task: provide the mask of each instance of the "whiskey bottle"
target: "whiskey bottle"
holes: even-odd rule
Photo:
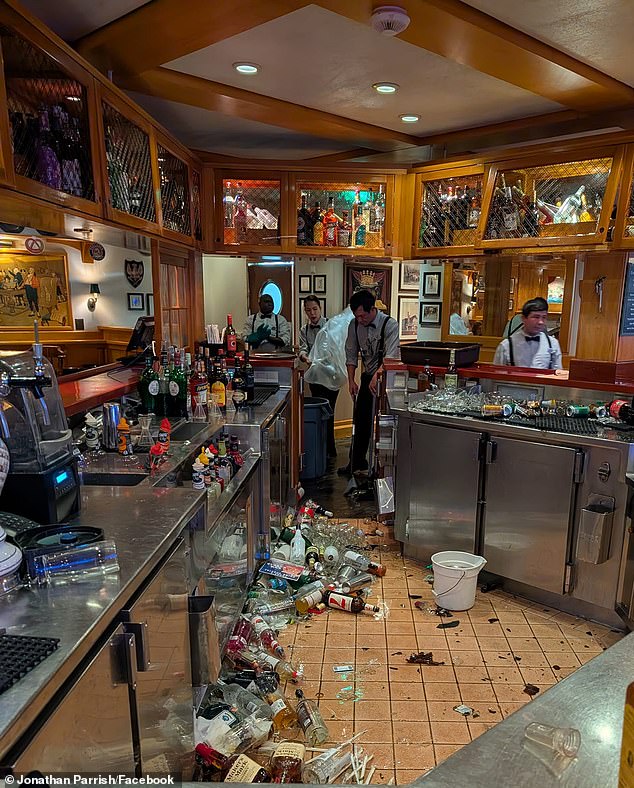
[[[302,784],[301,774],[305,752],[305,745],[295,742],[282,742],[277,747],[271,757],[270,766],[274,783],[285,783]]]
[[[306,740],[312,747],[319,746],[328,739],[329,733],[317,704],[313,700],[307,699],[301,689],[296,689],[295,694],[298,699],[297,708],[297,716],[301,727],[304,733]]]
[[[315,246],[319,246],[323,245],[324,239],[324,230],[322,218],[322,213],[320,204],[317,200],[311,213],[313,225],[313,242]]]
[[[323,594],[323,602],[329,607],[347,611],[354,613],[369,612],[374,613],[379,612],[379,608],[365,603],[361,597],[357,596],[349,596],[334,592],[328,591]]]
[[[274,686],[272,682],[268,683],[259,682],[259,686],[271,708],[273,715],[273,724],[276,731],[291,728],[297,723],[297,716],[295,712],[284,694],[279,687]]]
[[[449,363],[445,375],[445,389],[449,391],[456,391],[458,387],[458,375],[457,373],[455,356],[456,352],[455,349],[451,349]]]
[[[212,775],[217,774],[222,782],[257,783],[266,783],[271,782],[271,775],[266,769],[247,756],[242,754],[238,755],[226,756],[203,743],[199,743],[195,749],[197,766],[200,766],[200,770],[197,774],[206,775],[198,777],[198,781],[219,781]]]

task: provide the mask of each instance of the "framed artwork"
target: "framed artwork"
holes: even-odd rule
[[[403,340],[416,339],[419,316],[419,303],[418,298],[403,296],[399,296],[398,301],[398,312],[399,338]]]
[[[146,315],[150,316],[154,316],[154,298],[153,293],[148,293],[146,296]]]
[[[356,292],[363,289],[368,290],[374,294],[377,301],[377,308],[391,315],[391,287],[392,267],[378,265],[368,261],[367,263],[345,262],[345,275],[344,308],[348,305],[351,297]]]
[[[421,263],[400,262],[399,290],[411,290],[418,291],[420,283],[420,273]]]
[[[145,299],[143,293],[127,293],[128,311],[145,311]]]
[[[311,275],[299,275],[299,293],[307,294],[311,293]]]
[[[323,318],[324,317],[328,317],[326,310],[326,298],[318,298]],[[304,310],[304,299],[300,297],[300,312],[302,316],[302,319],[305,323],[306,320]]]
[[[514,311],[514,299],[509,299],[508,308],[509,311]]]
[[[32,329],[34,319],[38,319],[40,327],[73,329],[72,313],[69,294],[67,256],[63,253],[37,255],[10,253],[0,255],[0,327],[4,329],[21,328],[27,327]],[[85,295],[87,300],[89,286],[85,284]]]
[[[326,275],[313,275],[313,293],[318,294],[326,294]]]
[[[421,302],[420,304],[419,321],[420,325],[424,326],[433,325],[440,325],[441,321],[442,307],[442,302]]]
[[[425,272],[423,278],[423,291],[422,293],[423,297],[436,297],[440,296],[440,272]]]

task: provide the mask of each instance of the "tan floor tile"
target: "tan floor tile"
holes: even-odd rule
[[[388,635],[399,634],[414,635],[415,633],[414,625],[412,621],[394,621],[388,618],[386,625],[386,631]]]
[[[447,634],[447,642],[449,645],[450,650],[457,651],[475,651],[479,649],[478,640],[476,637],[464,636],[456,636]]]
[[[486,651],[482,652],[483,660],[486,666],[491,667],[513,667],[515,663],[512,652],[508,650],[504,651]]]
[[[596,642],[593,638],[580,639],[569,637],[567,637],[567,642],[575,653],[593,653],[595,654],[600,653],[604,650],[601,645]]]
[[[420,667],[424,685],[434,682],[455,682],[456,678],[453,667],[449,666],[426,666],[424,665]]]
[[[526,623],[520,624],[502,622],[503,631],[503,635],[508,638],[506,639],[515,637],[520,638],[531,638],[534,636],[530,626]]]
[[[503,637],[504,633],[499,623],[495,622],[493,623],[486,622],[475,622],[471,625],[476,637]]]
[[[475,636],[475,632],[471,623],[469,619],[461,618],[460,621],[459,626],[448,631],[452,636],[468,636],[473,637]]]
[[[382,631],[378,633],[361,633],[357,632],[356,637],[356,648],[359,649],[364,647],[369,648],[386,648],[386,638],[385,633]]]
[[[321,678],[323,670],[321,663],[304,663],[297,659],[297,665],[303,665],[303,681],[319,682]]]
[[[535,637],[545,637],[547,638],[559,637],[562,631],[556,623],[531,623],[531,628]]]
[[[456,752],[462,749],[462,745],[458,744],[450,745],[445,745],[435,744],[434,748],[437,765],[441,763]]]
[[[558,665],[563,668],[574,667],[579,667],[580,661],[574,653],[570,652],[552,652],[545,655],[551,667]]]
[[[526,702],[529,698],[524,691],[525,685],[525,681],[520,684],[509,684],[503,683],[493,685],[493,689],[499,703],[516,702]]]
[[[377,768],[372,777],[370,784],[380,784],[387,785],[388,783],[394,785],[396,778],[396,772],[392,769],[379,769]]]
[[[579,618],[581,617],[571,615],[567,613],[559,611],[553,616],[553,620],[559,623],[564,624],[572,625],[573,626],[580,623],[583,620]]]
[[[412,622],[412,610],[407,606],[406,608],[396,607],[390,609],[388,617],[388,621],[405,621]]]
[[[556,677],[556,681],[558,682],[566,678],[578,670],[578,667],[559,667],[558,665],[558,669],[554,670],[554,674]]]
[[[325,644],[325,633],[298,632],[295,638],[294,644],[295,648],[302,646],[311,647],[319,647],[323,648]],[[280,641],[284,646],[286,643],[285,634],[283,631],[280,635]]]
[[[525,667],[520,669],[522,677],[525,683],[529,683],[542,688],[552,685],[557,681],[555,674],[551,668],[535,668]]]
[[[351,737],[354,733],[354,725],[352,721],[346,720],[325,720],[329,733],[329,738],[323,746],[327,747],[329,743],[338,744]]]
[[[517,667],[507,667],[489,666],[488,670],[494,686],[498,683],[507,682],[505,683],[516,684],[522,681],[522,675]]]
[[[348,663],[352,664],[356,657],[356,652],[354,646],[350,647],[338,647],[326,648],[323,654],[323,661],[329,662]],[[299,655],[303,654],[300,650]]]
[[[339,660],[324,660],[322,664],[322,675],[325,681],[344,681],[349,682],[355,679],[356,667],[355,669],[354,660],[344,660],[343,662]],[[352,666],[353,670],[343,673],[334,670],[335,667],[340,667],[343,666]]]
[[[459,688],[461,699],[468,698],[471,700],[477,700],[481,702],[488,701],[496,702],[496,697],[493,686],[489,683],[482,682],[480,683],[464,683],[459,685]]]
[[[365,747],[365,743],[379,744],[383,744],[390,740],[390,737],[394,738],[391,723],[386,720],[373,721],[363,720],[356,720],[354,725],[355,733],[365,730],[366,732],[360,738],[356,740],[358,744],[362,745],[369,753],[373,752],[371,747]]]
[[[394,721],[401,721],[405,722],[409,721],[428,720],[428,714],[426,702],[421,700],[414,700],[410,701],[404,700],[393,700],[391,703],[391,719]]]
[[[496,723],[490,723],[480,722],[479,720],[469,724],[468,729],[471,736],[471,740],[474,740],[484,733],[485,733],[492,728],[495,727]]]
[[[582,653],[578,652],[574,652],[582,665],[588,663],[599,655],[595,652],[586,652]]]
[[[605,648],[608,648],[618,642],[624,637],[624,633],[609,632],[604,635],[600,635],[596,637],[597,642]]]
[[[414,618],[414,625],[417,636],[422,635],[438,636],[440,634],[444,635],[443,630],[438,630],[438,624],[442,621],[435,616],[433,620]]]
[[[477,666],[455,666],[454,669],[458,683],[475,683],[477,682],[488,683],[489,675],[485,667]]]
[[[389,688],[390,697],[392,701],[396,701],[400,700],[407,701],[425,701],[425,691],[422,683],[395,683],[393,682]],[[380,697],[388,697],[384,695]]]
[[[486,637],[478,636],[477,639],[478,644],[475,648],[479,648],[482,652],[503,651],[507,651],[509,647],[506,637]]]
[[[457,683],[432,682],[424,685],[424,689],[427,700],[438,700],[451,701],[458,705],[460,698],[460,692]]]
[[[371,751],[374,756],[372,764],[377,767],[377,770],[381,768],[394,768],[394,748],[391,742],[388,744],[379,744],[372,747]]]
[[[425,634],[421,635],[420,633],[416,635],[417,642],[420,648],[425,651],[432,650],[436,648],[448,650],[448,643],[447,638],[436,630],[437,634],[433,635]]]
[[[301,647],[293,651],[293,662],[301,661],[305,663],[312,663],[317,662],[322,663],[324,659],[324,650],[320,648],[305,647]]]
[[[468,743],[471,739],[466,721],[451,722],[431,721],[432,739],[435,744],[463,744]]]
[[[480,651],[451,651],[451,663],[456,666],[484,666],[484,661]]]
[[[538,638],[534,637],[508,637],[508,643],[511,651],[532,651],[541,652],[542,650]]]
[[[397,769],[396,772],[395,785],[408,785],[413,783],[423,776],[433,767],[429,767],[429,769],[424,769],[423,771],[412,769]]]
[[[384,648],[368,648],[364,649],[356,649],[356,659],[359,664],[366,664],[371,660],[378,660],[379,665],[385,665],[387,658],[387,650]]]
[[[449,666],[452,664],[451,657],[451,652],[447,649],[436,649],[438,648],[429,649],[425,647],[419,647],[414,651],[421,651],[425,653],[429,653],[431,651],[434,661],[442,663],[447,666]]]
[[[388,680],[388,668],[386,664],[375,665],[359,664],[356,671],[356,679],[360,681],[387,682]],[[389,671],[390,675],[391,678],[391,671]]]
[[[464,704],[472,708],[477,716],[467,716],[466,718],[469,725],[476,723],[494,723],[501,722],[503,718],[500,706],[496,701],[480,701],[476,699],[465,698]]]
[[[325,632],[329,615],[328,613],[325,614],[311,617],[310,621],[303,626],[303,631],[314,634],[320,632]]]
[[[357,685],[351,680],[346,682],[338,681],[334,680],[322,680],[320,686],[319,691],[322,699],[335,699],[337,695],[344,687],[348,687],[350,686],[354,687]]]
[[[383,589],[383,596],[386,601],[390,600],[388,604],[389,607],[397,606],[409,599],[409,591],[406,585],[401,586],[393,586]]]
[[[521,666],[532,667],[547,667],[549,663],[542,652],[530,651],[517,651],[513,654],[519,658],[518,662]]]
[[[389,704],[384,700],[362,700],[355,704],[355,720],[390,720],[391,718],[391,709]]]
[[[404,769],[415,770],[413,774],[419,774],[426,769],[431,768],[435,766],[435,758],[432,744],[429,744],[420,746],[416,744],[395,744],[394,749],[395,765],[398,775],[400,770]]]
[[[505,701],[500,703],[501,712],[503,717],[505,718],[524,707],[528,702],[530,702],[527,696],[527,701],[519,701],[515,702],[511,701]]]
[[[353,615],[339,611],[342,618],[335,618],[334,614],[328,622],[327,631],[330,634],[334,633],[346,635],[354,635],[356,631],[354,620],[342,617],[344,616]]]
[[[388,652],[392,652],[398,650],[405,652],[418,651],[418,642],[415,635],[388,635],[386,639]]]
[[[498,608],[495,608],[496,615],[499,619],[502,627],[509,626],[513,624],[522,625],[527,625],[527,620],[523,611],[517,610],[502,610]]]
[[[390,684],[386,681],[369,681],[361,680],[356,683],[356,686],[362,694],[362,699],[367,700],[388,700],[390,695]]]
[[[405,665],[401,666],[393,666],[394,669],[389,669],[389,682],[420,682],[422,675],[421,666],[415,665]]]
[[[431,743],[431,730],[429,721],[417,721],[414,725],[412,722],[396,721],[392,721],[393,740],[394,744],[416,744],[417,742],[426,743]]]
[[[338,720],[353,721],[355,714],[354,703],[350,702],[341,702],[335,699],[322,698],[319,703],[319,707],[323,718],[327,725],[332,720]]]
[[[427,709],[430,721],[434,722],[438,721],[455,722],[460,720],[460,716],[458,712],[454,711],[454,706],[459,705],[458,703],[451,701],[427,701]]]
[[[558,638],[543,638],[539,637],[538,641],[541,647],[544,652],[560,652],[558,651],[570,652],[572,649],[568,641],[564,637]]]
[[[385,634],[385,624],[384,620],[376,620],[368,616],[366,616],[362,619],[357,620],[356,629],[357,636],[358,634],[378,635]]]

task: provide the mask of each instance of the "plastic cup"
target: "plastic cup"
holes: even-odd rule
[[[540,723],[534,722],[527,725],[525,729],[525,735],[527,739],[548,748],[554,752],[569,758],[574,758],[578,752],[581,740],[581,736],[578,730],[571,728],[560,728],[547,725]]]
[[[43,583],[66,582],[75,582],[119,571],[118,558],[114,541],[107,540],[80,547],[38,556],[34,560],[38,582]]]

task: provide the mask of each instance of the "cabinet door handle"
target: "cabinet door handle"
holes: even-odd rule
[[[497,458],[497,441],[487,441],[486,446],[485,459],[486,465],[491,464],[495,462]]]
[[[149,646],[147,634],[147,625],[145,622],[139,623],[131,622],[127,622],[123,624],[125,632],[134,635],[136,646],[136,668],[138,672],[147,672],[150,666],[149,651]]]

